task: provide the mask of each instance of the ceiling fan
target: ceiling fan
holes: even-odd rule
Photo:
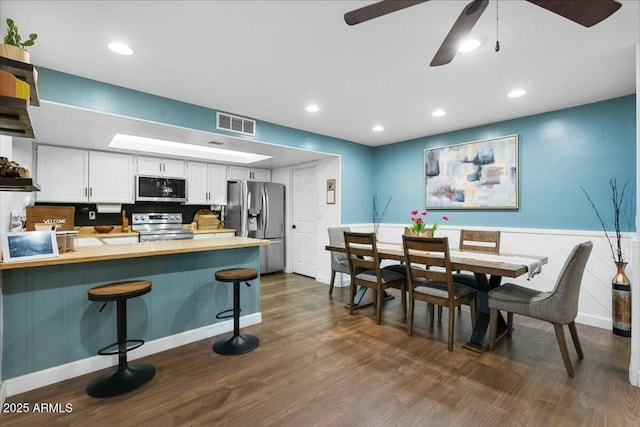
[[[620,8],[622,4],[614,0],[525,0],[586,27],[590,27],[604,20]],[[489,0],[472,0],[463,10],[442,43],[430,64],[432,66],[438,66],[446,64],[452,61],[459,47],[459,43],[465,39],[488,5]],[[381,0],[372,4],[349,12],[344,15],[345,22],[349,25],[354,25],[428,1],[429,0]]]

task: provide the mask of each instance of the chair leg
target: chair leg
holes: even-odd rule
[[[455,307],[449,305],[448,310],[449,315],[448,330],[448,351],[452,351],[453,349],[454,331],[455,317]]]
[[[563,327],[563,325],[559,324],[553,324],[555,331],[557,340],[560,350],[568,375],[572,377],[574,376],[574,372],[571,361],[569,355],[565,338]]]
[[[578,355],[581,360],[583,357],[583,352],[580,343],[576,328],[575,322],[573,321],[568,324],[570,332],[574,345],[575,348]]]
[[[354,311],[354,307],[356,290],[356,286],[353,282],[353,280],[352,279],[350,286],[350,302],[349,307],[350,305],[350,315],[353,315]]]
[[[400,291],[402,300],[401,301],[403,316],[406,317],[407,315],[407,305],[406,300],[407,294],[406,289],[406,285],[402,287]]]
[[[408,318],[408,323],[407,327],[408,332],[408,336],[412,336],[413,326],[414,306],[415,301],[412,297],[409,300],[409,306],[408,311],[409,309]]]
[[[513,313],[511,312],[507,312],[507,329],[506,334],[507,336],[511,336],[512,335],[513,327]]]
[[[434,305],[430,303],[428,303],[428,307],[429,315],[430,325],[433,325],[434,323]]]
[[[376,321],[378,325],[381,324],[382,303],[382,297],[384,293],[383,289],[378,289],[376,292]]]
[[[489,342],[488,347],[490,350],[494,350],[497,332],[498,309],[492,308],[490,310],[490,317],[489,324],[490,322],[489,337]]]
[[[443,306],[438,305],[438,321],[440,322],[442,319],[443,310]]]
[[[336,275],[336,271],[334,270],[332,270],[331,274],[330,287],[329,291],[329,295],[333,295],[332,294],[334,287],[334,283]]]

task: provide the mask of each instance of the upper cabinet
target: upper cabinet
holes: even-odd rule
[[[185,162],[182,160],[159,158],[153,157],[137,156],[137,174],[140,175],[161,176],[179,178],[185,178]]]
[[[198,162],[188,162],[187,167],[188,171],[187,176],[187,204],[216,205],[226,205],[227,201],[226,193],[227,167],[223,165],[202,163]]]
[[[37,177],[42,189],[37,195],[37,202],[95,203],[134,203],[133,157],[125,154],[91,151],[58,147],[39,145],[37,149]]]
[[[28,105],[39,106],[39,100],[36,82],[36,72],[32,64],[22,62],[3,57],[0,57],[0,70],[10,73],[18,79],[26,82],[29,86],[30,98],[28,103],[25,99],[6,96],[0,96],[0,134],[5,135],[28,138],[33,138],[35,135],[28,112]]]
[[[268,169],[262,169],[250,168],[235,166],[229,166],[228,175],[228,179],[237,180],[245,180],[256,181],[271,182],[271,171]]]

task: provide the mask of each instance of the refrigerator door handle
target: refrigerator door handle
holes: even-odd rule
[[[262,198],[262,202],[263,206],[262,213],[262,227],[264,235],[265,236],[267,236],[268,217],[269,207],[269,201],[268,194],[265,187],[264,189],[263,187]]]

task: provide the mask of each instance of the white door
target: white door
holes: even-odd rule
[[[254,181],[266,182],[270,182],[271,180],[271,170],[267,169],[252,169],[250,179]]]
[[[208,203],[215,205],[226,205],[227,201],[227,169],[225,165],[209,164],[208,166],[209,198]]]
[[[137,174],[141,175],[158,176],[162,175],[162,159],[153,157],[137,156]]]
[[[187,191],[187,204],[196,204],[205,205],[209,203],[208,196],[208,166],[206,163],[192,162],[188,162]]]
[[[132,155],[93,151],[89,151],[89,201],[94,202],[117,203],[134,203],[134,186],[133,159]]]
[[[37,174],[36,179],[42,188],[36,197],[38,202],[73,202],[86,203],[88,199],[88,151],[40,145],[37,149]]]
[[[317,228],[319,201],[317,182],[317,171],[315,166],[307,168],[293,170],[292,183],[292,236],[293,272],[315,278],[317,274]]]
[[[162,176],[168,177],[179,178],[185,178],[186,174],[185,173],[185,163],[183,160],[173,159],[162,159]]]

